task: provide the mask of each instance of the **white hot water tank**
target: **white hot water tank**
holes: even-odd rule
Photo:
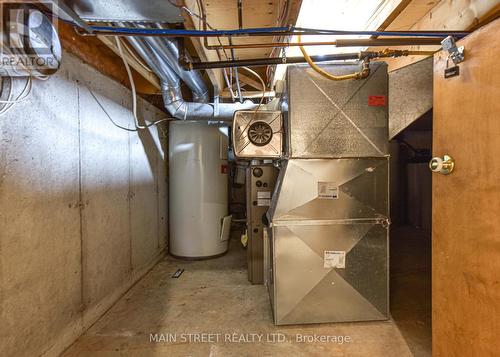
[[[170,235],[169,251],[173,256],[194,259],[209,258],[224,254],[227,250],[231,218],[228,214],[228,179],[229,171],[227,158],[228,142],[227,129],[210,125],[202,121],[171,121],[169,128],[169,201]]]

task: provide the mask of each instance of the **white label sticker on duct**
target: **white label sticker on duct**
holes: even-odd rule
[[[257,198],[265,198],[270,199],[271,197],[271,191],[258,191],[257,194]]]
[[[335,183],[331,182],[318,182],[318,198],[323,199],[338,199],[339,189],[337,185]]]
[[[345,262],[346,252],[344,251],[324,251],[324,268],[340,268],[344,269],[345,267]]]
[[[258,198],[257,202],[257,206],[270,206],[270,204],[271,200],[268,198]]]

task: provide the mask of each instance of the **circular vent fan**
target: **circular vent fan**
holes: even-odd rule
[[[264,122],[259,121],[250,125],[248,132],[248,137],[251,143],[257,146],[264,146],[268,144],[271,140],[273,136],[272,128],[268,124]]]

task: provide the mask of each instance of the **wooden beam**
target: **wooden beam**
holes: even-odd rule
[[[286,25],[291,24],[295,24],[297,19],[302,0],[282,0],[278,1],[274,0],[249,0],[243,2],[243,27],[266,27],[275,26],[279,16],[282,14],[285,5],[288,4],[288,11],[286,18],[283,22]],[[238,26],[237,15],[237,2],[232,0],[205,0],[204,3],[207,10],[208,21],[213,27],[221,29],[231,29]],[[191,39],[194,48],[202,61],[215,61],[220,59],[215,50],[206,49],[202,39],[196,38]],[[254,58],[271,56],[271,49],[255,49],[236,50],[235,57],[240,58]],[[198,29],[203,26],[202,22],[195,16],[190,15],[187,11],[183,11],[183,15],[185,20],[184,25],[186,29]],[[220,90],[225,87],[223,73],[221,69],[208,70],[207,73],[213,84],[217,84]],[[268,42],[273,41],[273,37],[238,37],[233,39],[235,44],[242,44],[250,42]],[[188,8],[194,13],[199,14],[200,10],[196,0],[177,0]],[[209,44],[218,44],[217,38],[209,38]],[[258,69],[259,74],[262,74],[265,81],[265,69]],[[227,45],[227,39],[223,38],[221,42]],[[261,89],[260,85],[256,88]]]
[[[241,68],[238,72],[238,76],[241,82],[242,82],[255,88],[255,89],[262,90],[262,85],[260,82],[253,79],[242,73],[242,72]]]
[[[412,0],[405,9],[388,24],[384,29],[397,31],[398,30],[408,30],[419,21],[441,1],[439,0]]]
[[[493,21],[500,17],[500,1],[497,5],[492,8],[492,9],[482,16],[482,18],[477,21],[477,23],[472,24],[467,30],[471,31],[475,31],[477,29]]]
[[[456,0],[452,1],[446,0],[442,0],[436,5],[421,18],[407,28],[393,28],[393,23],[386,29],[409,30],[441,30],[445,31],[460,30],[468,30],[485,24],[500,16],[500,10],[498,4],[498,0]],[[421,56],[408,56],[385,60],[389,65],[389,72],[426,58]],[[419,51],[435,51],[439,50],[440,46],[410,46],[408,47],[399,47],[397,48]],[[408,20],[409,10],[416,10],[409,7],[404,11],[393,21],[401,24]]]
[[[132,51],[131,47],[127,43],[122,46],[125,59],[132,68],[134,69],[147,80],[155,87],[159,90],[161,89],[160,82],[158,78],[151,70],[144,67],[144,64],[139,63],[137,59],[132,56],[129,51]],[[114,40],[110,37],[102,36],[98,35],[97,38],[101,41],[108,47],[117,55],[121,57],[117,46]],[[138,55],[135,56],[139,59]]]
[[[202,38],[190,38],[191,42],[197,53],[201,61],[215,61],[219,60],[216,51],[210,51],[204,47]],[[212,69],[206,71],[207,74],[213,86],[217,86],[219,89],[224,87],[224,80],[222,70],[218,69]],[[192,16],[186,11],[182,11],[182,15],[184,19],[184,26],[186,29],[195,30],[201,29],[202,26],[199,19]],[[196,0],[179,0],[178,2],[187,8],[192,10],[198,14],[199,11]]]
[[[381,31],[387,28],[407,7],[413,0],[385,0],[379,7],[372,15],[366,24],[365,28],[369,30],[374,30]]]
[[[81,36],[76,34],[72,26],[59,21],[58,26],[58,32],[63,49],[74,55],[100,72],[109,77],[115,80],[130,89],[128,76],[123,64],[121,58],[114,53],[103,43],[94,36]],[[148,80],[147,80],[134,69],[132,70],[137,92],[143,94],[159,94],[159,90]]]

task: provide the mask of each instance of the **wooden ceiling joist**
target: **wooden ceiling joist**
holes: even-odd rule
[[[284,25],[295,24],[298,16],[302,0],[245,0],[242,4],[242,24],[244,28],[259,27],[269,27],[276,26],[278,18],[283,12],[285,4],[289,4]],[[238,9],[236,0],[203,0],[208,22],[213,28],[222,29],[233,29],[238,28]],[[216,51],[205,47],[202,38],[191,38],[192,43],[201,61],[216,61],[220,59]],[[257,49],[235,50],[235,59],[267,57],[271,55],[271,49]],[[202,21],[185,10],[183,14],[185,20],[184,25],[187,29],[203,29]],[[207,72],[213,84],[220,89],[225,87],[222,69],[207,70]],[[259,42],[270,42],[276,40],[271,37],[239,37],[233,39],[234,44],[239,44]],[[196,0],[181,0],[180,2],[194,13],[198,14],[200,10]],[[251,80],[244,83],[261,90],[261,83]],[[220,44],[216,38],[210,38],[207,42],[211,45]],[[263,69],[258,68],[259,74],[264,75]],[[227,44],[227,39],[221,38],[222,43]],[[245,80],[244,76],[240,76],[241,81]],[[221,50],[221,57],[226,58]],[[227,51],[228,57],[230,57],[229,51]]]
[[[139,58],[136,54],[134,58],[134,56],[130,54],[131,48],[128,44],[124,44],[122,47],[125,59],[129,65],[148,81],[155,87],[159,90],[161,89],[160,82],[157,76],[148,68],[144,64],[139,62],[137,58]],[[120,52],[118,48],[114,39],[110,37],[102,36],[98,35],[97,38],[101,41],[108,47],[117,55],[121,57]]]
[[[260,82],[253,79],[244,74],[243,74],[241,70],[239,70],[238,73],[239,78],[243,85],[248,85],[258,90],[262,90],[262,85]]]
[[[446,31],[452,31],[471,30],[487,23],[500,16],[500,8],[498,0],[457,0],[451,1],[447,0],[433,1],[413,0],[394,20],[391,24],[387,26],[386,30],[423,31],[423,30]],[[389,65],[389,70],[392,71],[419,61],[425,58],[421,56],[409,56],[390,59],[386,59]],[[410,46],[399,49],[406,49],[416,51],[435,51],[439,50],[440,46]]]
[[[386,29],[408,6],[413,0],[385,0],[378,8],[370,18],[366,26],[366,29],[376,29],[377,31],[381,31]]]
[[[90,65],[103,74],[117,81],[130,89],[130,84],[126,70],[121,59],[115,52],[118,49],[112,50],[109,46],[93,36],[80,36],[74,31],[74,27],[61,21],[58,24],[58,32],[62,45],[65,50],[79,58],[84,62]],[[138,93],[145,94],[159,94],[159,88],[158,79],[152,74],[141,73],[138,69],[138,65],[132,61],[129,62],[132,68],[132,73]],[[109,38],[108,42],[113,42]]]

